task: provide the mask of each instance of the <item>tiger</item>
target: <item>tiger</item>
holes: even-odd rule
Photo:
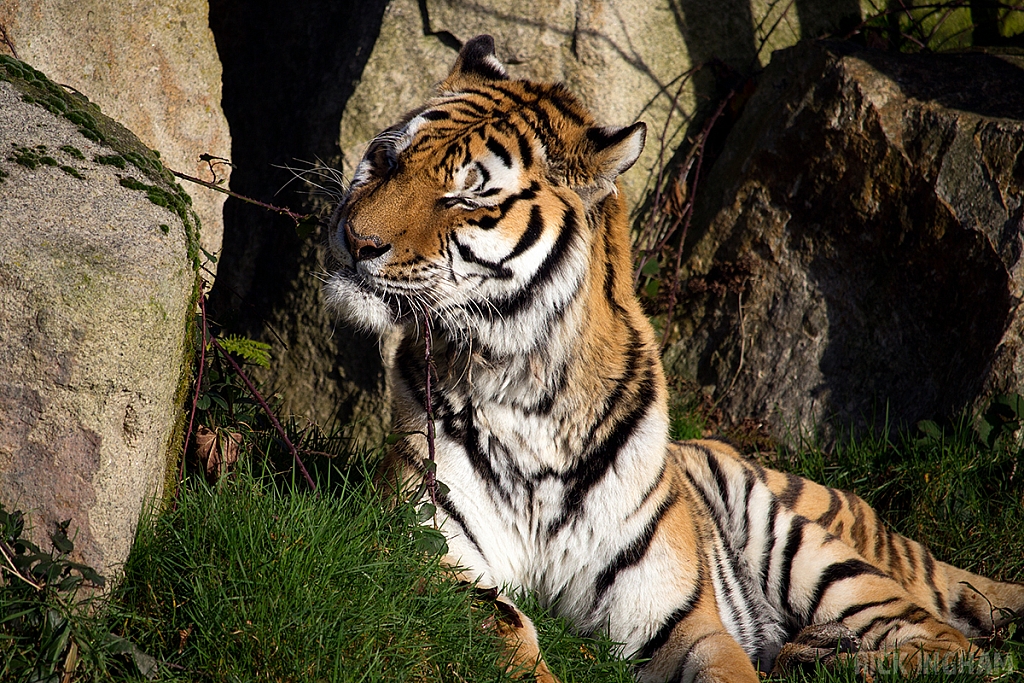
[[[761,466],[720,440],[670,441],[666,381],[653,329],[634,292],[628,215],[617,178],[635,164],[645,145],[646,125],[602,126],[564,85],[511,79],[487,35],[466,42],[435,96],[372,140],[329,220],[330,249],[337,261],[324,286],[325,300],[341,319],[378,335],[399,338],[389,371],[396,441],[384,459],[386,479],[397,485],[433,477],[441,484],[419,488],[448,544],[444,561],[458,576],[496,595],[509,669],[545,683],[558,681],[542,656],[534,625],[515,603],[526,590],[584,634],[605,633],[634,664],[637,681],[755,682],[761,672],[784,672],[816,660],[831,664],[848,660],[868,677],[885,665],[920,672],[930,664],[979,655],[969,638],[994,633],[1024,608],[1024,585],[989,580],[937,560],[925,546],[892,531],[859,496]]]

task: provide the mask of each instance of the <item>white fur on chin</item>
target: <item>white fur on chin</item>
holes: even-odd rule
[[[324,286],[325,303],[345,321],[371,333],[382,335],[394,328],[397,322],[387,304],[377,296],[367,292],[342,272],[335,272]]]

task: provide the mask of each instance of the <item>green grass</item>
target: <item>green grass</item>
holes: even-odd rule
[[[494,609],[440,568],[437,559],[420,552],[410,506],[385,511],[367,483],[335,481],[321,497],[295,491],[243,470],[215,487],[197,481],[184,488],[178,508],[142,527],[111,609],[121,623],[121,634],[163,663],[160,681],[510,681],[499,662],[500,642],[483,624]],[[538,625],[552,665],[566,681],[632,681],[629,665],[611,656],[611,642],[575,637],[565,622],[549,618],[528,598],[526,608],[540,618]]]
[[[115,608],[124,614],[124,635],[167,665],[160,680],[261,681],[414,681],[505,680],[497,664],[498,647],[495,637],[480,624],[489,611],[485,605],[474,605],[472,592],[445,577],[436,560],[418,552],[405,508],[385,512],[367,485],[339,485],[327,496],[293,492],[243,470],[214,488],[197,481],[185,488],[178,507],[143,527],[127,566]]]
[[[135,644],[134,652],[118,639],[105,651],[83,652],[74,681],[139,680],[133,661],[156,664],[154,681],[506,681],[495,636],[483,625],[494,609],[448,577],[435,558],[424,553],[415,510],[406,504],[386,510],[357,466],[334,466],[345,459],[307,458],[307,463],[320,483],[320,496],[304,491],[266,432],[249,434],[249,454],[231,477],[212,485],[193,477],[182,487],[176,507],[141,525],[123,580],[102,609],[70,616],[77,637],[112,633]],[[967,420],[902,437],[847,440],[827,453],[819,449],[783,450],[760,458],[770,465],[860,493],[898,530],[928,543],[939,557],[969,569],[1009,580],[1024,580],[1024,469],[1020,449],[1007,437],[992,447],[983,445]],[[564,681],[632,681],[631,665],[612,656],[613,643],[574,635],[567,622],[549,617],[528,595],[519,602],[535,621],[549,666]],[[1016,632],[992,651],[990,674],[934,672],[916,680],[949,683],[1020,679],[1024,648]],[[698,436],[706,421],[685,407],[674,414],[674,428],[680,436]],[[790,677],[794,681],[853,683],[853,671],[817,671]],[[344,440],[316,433],[304,436],[306,449],[343,451]],[[876,681],[900,681],[897,675],[883,675]],[[4,586],[0,584],[0,615],[4,608]],[[267,473],[273,462],[283,474]],[[33,679],[2,676],[4,682]],[[0,659],[6,654],[0,637]]]

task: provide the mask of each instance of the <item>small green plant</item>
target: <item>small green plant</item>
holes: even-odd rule
[[[156,663],[128,641],[110,632],[92,613],[92,599],[79,596],[79,589],[85,587],[102,587],[106,581],[92,567],[68,559],[75,547],[67,532],[70,521],[58,523],[50,536],[52,549],[45,552],[25,536],[25,517],[20,511],[9,512],[0,504],[0,655],[0,680],[33,683],[55,683],[72,680],[73,675],[104,677],[124,666],[115,657],[121,655],[133,662],[137,672],[148,676]]]
[[[1024,422],[1024,398],[1019,394],[1009,394],[994,397],[987,408],[980,416],[976,424],[976,430],[979,440],[990,449],[1009,448]]]
[[[430,478],[436,471],[436,463],[427,459],[423,464],[426,474],[417,485],[403,491],[399,495],[401,503],[398,507],[398,513],[410,529],[411,534],[415,540],[415,546],[418,551],[431,555],[444,555],[448,550],[447,540],[436,524],[426,524],[436,518],[437,508],[435,502],[438,497],[442,498],[448,495],[449,489],[443,482]],[[396,435],[389,435],[388,442],[393,443]]]
[[[219,343],[224,350],[237,356],[252,364],[262,367],[269,367],[271,358],[270,353],[271,345],[237,335],[229,335],[220,339]]]
[[[670,391],[669,412],[669,435],[671,439],[678,440],[699,439],[704,437],[709,424],[708,412],[711,407],[706,398],[702,396],[698,388],[678,381],[674,381]]]
[[[219,348],[208,343],[207,364],[202,377],[202,389],[197,402],[198,409],[206,412],[207,426],[213,428],[221,424],[240,422],[254,425],[259,408],[238,375],[227,361],[226,354],[230,353],[240,358],[243,362],[268,368],[270,361],[270,345],[243,337],[232,335],[218,340]]]

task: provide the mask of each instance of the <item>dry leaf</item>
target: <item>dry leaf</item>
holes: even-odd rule
[[[203,465],[207,478],[213,483],[228,473],[231,467],[237,462],[242,441],[241,433],[218,429],[211,430],[200,424],[196,432],[196,450],[197,456]]]

